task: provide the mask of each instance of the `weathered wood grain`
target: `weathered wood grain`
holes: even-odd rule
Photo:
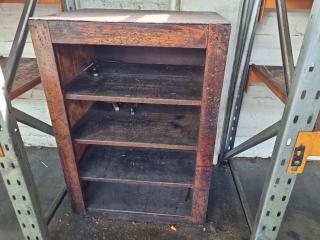
[[[221,92],[224,76],[224,72],[226,60],[230,30],[230,26],[210,26],[208,32],[208,43],[206,57],[203,88],[201,109],[199,130],[199,134],[197,151],[196,168],[193,197],[192,222],[196,224],[202,224],[205,220],[207,207],[209,188],[209,184],[211,173],[211,168],[213,156],[213,151],[215,143],[216,131],[220,101]]]
[[[154,24],[129,24],[107,23],[103,24],[96,22],[74,22],[50,21],[49,24],[52,41],[54,43],[84,44],[99,45],[138,46],[161,47],[174,47],[197,48],[205,48],[207,44],[206,32],[207,26],[201,25],[176,25]]]
[[[40,73],[48,105],[52,123],[58,147],[61,162],[64,174],[71,200],[72,208],[77,212],[81,213],[85,212],[85,208],[80,181],[77,170],[76,160],[73,147],[68,120],[65,107],[59,76],[58,69],[55,60],[55,56],[51,41],[47,22],[38,20],[40,21],[30,21],[30,30],[34,46]]]

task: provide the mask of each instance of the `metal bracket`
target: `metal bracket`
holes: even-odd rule
[[[293,153],[289,162],[287,171],[289,172],[287,173],[299,174],[303,173],[308,157],[313,156],[320,156],[320,132],[300,132],[298,136],[295,144]]]

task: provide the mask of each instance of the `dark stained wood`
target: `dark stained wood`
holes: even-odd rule
[[[205,54],[205,49],[179,48],[150,47],[139,47],[117,46],[96,46],[96,50],[97,58],[104,58],[111,59],[119,61],[131,63],[152,64],[180,65],[204,66]]]
[[[92,46],[81,46],[81,49],[77,46],[69,45],[55,45],[54,50],[56,53],[56,59],[60,75],[60,79],[62,86],[67,85],[77,75],[90,63],[94,60],[95,56],[95,48]],[[65,104],[70,127],[73,127],[84,115],[88,111],[92,105],[92,102],[76,101],[65,101]],[[74,143],[74,149],[77,162],[80,160],[87,146]]]
[[[102,60],[95,62],[95,66],[99,72],[99,76],[94,77],[90,69],[82,72],[70,83],[65,88],[65,99],[80,100],[140,103],[169,104],[176,105],[192,105],[199,106],[201,102],[201,97],[203,77],[203,70],[201,67],[191,66],[139,64],[118,63]]]
[[[195,152],[189,151],[179,151],[152,149],[124,148],[113,147],[113,148],[101,146],[91,146],[87,151],[80,163],[79,168],[81,179],[89,181],[108,182],[114,182],[132,184],[139,184],[154,185],[172,187],[177,187],[192,188],[195,168]]]
[[[183,222],[202,224],[205,220],[207,205],[220,97],[224,73],[230,26],[224,19],[215,14],[203,13],[86,10],[78,12],[32,19],[33,33],[36,44],[41,70],[45,78],[49,106],[55,128],[65,173],[71,172],[66,176],[73,203],[78,203],[73,186],[78,185],[81,194],[76,159],[80,158],[85,150],[86,144],[111,146],[91,146],[79,166],[83,180],[82,182],[87,188],[85,199],[87,210],[106,213],[107,217],[132,220]],[[112,67],[107,78],[98,80],[85,77],[73,80],[89,63],[100,58],[128,62],[133,64],[124,64],[120,72],[118,68]],[[142,72],[137,71],[130,66],[137,64],[148,64],[181,65],[167,74],[154,71],[163,66],[144,67]],[[182,75],[179,69],[194,68],[201,70],[201,77],[197,85],[189,85],[191,73]],[[184,168],[189,160],[188,156],[182,163],[181,153],[197,155],[193,164],[194,179],[192,185],[189,170]],[[115,111],[111,103],[101,102],[90,105],[96,100],[120,102],[120,111]],[[118,147],[138,148],[127,154],[122,154]],[[180,156],[169,162],[169,149]],[[52,43],[59,68],[55,67]],[[135,108],[135,115],[130,114],[129,107]],[[127,101],[149,103],[145,104],[127,103]],[[182,103],[198,106],[176,106]],[[81,205],[77,205],[79,210],[83,208],[83,198]],[[72,132],[73,148],[70,136],[70,127]],[[135,79],[143,79],[142,84]],[[172,93],[177,93],[175,97],[170,97]],[[103,149],[112,149],[106,153]]]
[[[102,26],[101,23],[95,22],[73,22],[52,21],[48,22],[53,43],[85,44],[98,45],[140,46],[157,47],[177,47],[200,48],[205,48],[207,44],[205,33],[206,27],[202,25],[176,25],[154,24],[131,24],[109,23]]]
[[[36,61],[36,59],[28,58],[22,58],[19,63],[14,81],[9,96],[10,100],[12,100],[18,97],[36,86],[41,83],[40,75],[38,69]],[[2,68],[3,70],[8,59],[0,56],[0,64]]]
[[[171,220],[171,222],[175,220],[177,216],[190,216],[191,212],[191,199],[189,190],[184,188],[175,188],[154,186],[138,185],[132,185],[108,183],[90,183],[86,195],[87,197],[86,202],[88,211],[93,210],[99,210],[108,213],[121,213],[125,216],[132,217],[135,215],[149,215],[153,216],[160,215],[165,216]]]
[[[204,223],[206,216],[211,168],[213,156],[213,146],[215,145],[216,129],[218,118],[221,91],[224,78],[224,73],[229,40],[230,30],[230,26],[210,26],[208,32],[208,44],[206,56],[206,64],[205,68],[201,108],[198,143],[196,165],[194,187],[192,217],[192,222],[196,224],[200,224]]]
[[[283,67],[275,66],[263,66],[251,65],[251,71],[253,71],[259,78],[283,103],[287,103],[287,97],[285,84],[285,80],[284,76]]]
[[[80,180],[78,175],[75,155],[69,128],[68,120],[65,108],[63,96],[61,88],[57,65],[56,66],[54,51],[50,40],[50,36],[47,22],[41,21],[32,21],[30,24],[30,30],[34,46],[40,73],[46,96],[54,132],[57,142],[60,158],[60,159],[72,204],[74,211],[81,213],[85,212],[85,207],[80,184]]]
[[[198,130],[199,110],[197,107],[187,106],[182,106],[178,107],[174,106],[158,105],[147,105],[141,104],[136,108],[136,112],[134,116],[130,115],[129,104],[124,104],[120,105],[120,111],[115,112],[111,104],[101,102],[94,105],[92,109],[82,118],[72,131],[72,135],[75,142],[87,144],[95,144],[115,146],[141,147],[150,148],[158,148],[182,150],[196,150]]]

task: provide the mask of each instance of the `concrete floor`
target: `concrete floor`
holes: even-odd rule
[[[172,232],[168,224],[158,224],[136,223],[121,221],[109,221],[100,216],[73,214],[70,209],[68,196],[63,202],[49,226],[50,234],[52,239],[81,239],[143,240],[151,239],[168,240],[174,239],[181,240],[201,239],[232,240],[237,239],[242,240],[249,239],[249,232],[229,169],[225,167],[217,167],[213,173],[207,220],[204,231],[203,226],[177,225],[177,232]],[[320,165],[316,163],[309,163],[304,175],[299,176],[283,223],[280,230],[279,239],[284,240],[288,239],[297,240],[320,239],[320,221],[319,217],[320,209],[318,204],[320,200],[320,185],[315,184],[320,181]],[[27,149],[32,168],[34,172],[36,182],[39,188],[39,195],[44,213],[63,185],[63,180],[56,149],[50,148],[32,148]],[[235,160],[235,164],[239,172],[240,178],[243,183],[252,213],[256,211],[266,170],[270,164],[270,160],[240,158]],[[1,179],[0,184],[0,239],[21,240],[22,236],[5,189]]]

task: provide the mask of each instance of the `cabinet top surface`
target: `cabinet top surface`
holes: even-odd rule
[[[97,22],[120,23],[157,23],[180,24],[211,24],[209,25],[218,24],[230,24],[227,20],[220,15],[216,13],[212,12],[186,12],[164,11],[150,11],[142,10],[144,11],[128,10],[115,10],[93,9],[83,9],[78,11],[70,12],[64,12],[58,15],[54,15],[37,17],[33,17],[30,19],[35,19],[51,21],[80,21]]]

